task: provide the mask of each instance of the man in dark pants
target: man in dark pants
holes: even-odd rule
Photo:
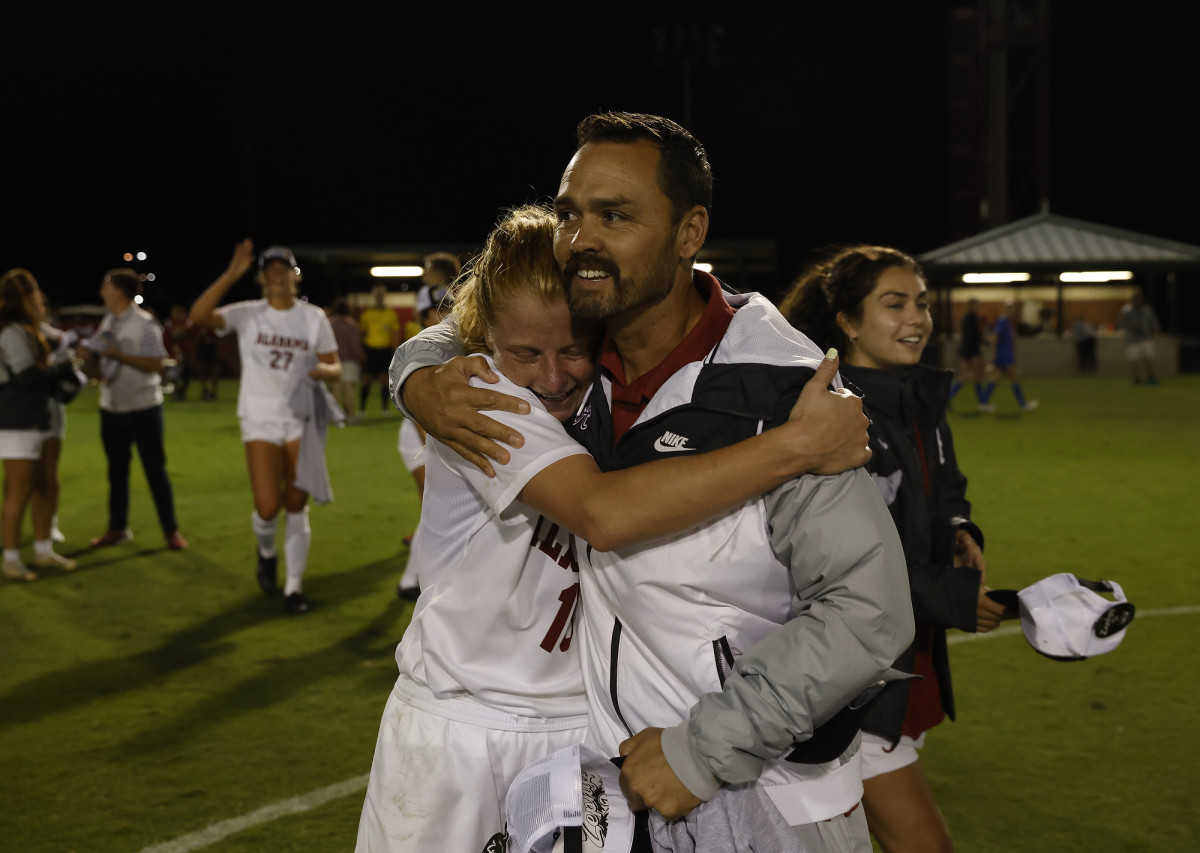
[[[103,379],[100,402],[101,416],[101,436],[108,461],[109,492],[109,521],[107,530],[89,543],[93,549],[131,540],[132,533],[128,526],[129,474],[132,447],[135,443],[152,495],[169,550],[182,550],[188,546],[176,523],[172,490],[167,472],[163,436],[161,372],[166,355],[161,328],[150,313],[133,303],[141,288],[139,277],[132,269],[118,269],[106,273],[99,293],[108,312],[95,335],[84,342],[88,371]]]

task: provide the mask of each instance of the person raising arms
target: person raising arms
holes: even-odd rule
[[[196,300],[189,311],[193,323],[226,333],[237,332],[242,371],[237,411],[240,422],[254,504],[251,521],[257,545],[256,578],[265,595],[277,594],[277,520],[281,508],[287,513],[284,544],[286,575],[284,594],[285,611],[292,616],[307,612],[311,605],[301,588],[311,545],[308,502],[310,494],[298,480],[302,457],[317,453],[316,465],[324,472],[323,438],[307,430],[314,400],[322,400],[320,382],[337,380],[341,374],[337,345],[327,316],[317,307],[297,298],[297,287],[302,277],[291,250],[281,246],[269,247],[258,257],[262,298],[219,307],[223,297],[254,263],[254,245],[248,238],[237,244],[227,269]]]

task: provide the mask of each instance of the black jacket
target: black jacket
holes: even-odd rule
[[[952,720],[955,716],[945,632],[950,627],[975,632],[980,573],[976,570],[953,566],[956,532],[961,526],[983,547],[983,535],[970,519],[970,505],[965,496],[967,481],[958,468],[945,413],[952,373],[922,365],[902,370],[881,370],[841,365],[841,376],[862,391],[866,413],[873,420],[869,432],[873,454],[867,468],[883,492],[904,547],[918,636],[924,628],[932,628],[932,658],[943,709]],[[908,683],[893,686],[879,698],[862,724],[862,729],[895,741],[899,739],[908,701]],[[912,672],[915,643],[896,661],[895,668]]]
[[[74,371],[69,361],[48,367],[33,365],[15,375],[10,375],[8,381],[0,383],[0,429],[13,430],[49,430],[51,417],[50,402],[52,389],[62,381],[73,377]]]

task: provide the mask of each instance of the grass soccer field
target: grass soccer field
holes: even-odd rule
[[[0,586],[0,850],[66,853],[345,851],[351,850],[380,715],[395,675],[393,652],[412,610],[393,593],[418,512],[412,483],[396,452],[397,419],[374,419],[330,435],[328,458],[337,501],[312,510],[313,546],[305,588],[313,603],[311,614],[290,618],[255,586],[248,486],[233,404],[237,388],[227,382],[220,403],[167,403],[167,457],[187,552],[166,551],[140,469],[132,474],[132,542],[90,554],[83,546],[105,527],[107,487],[94,390],[72,403],[62,465],[64,552],[80,559],[79,570]],[[922,759],[961,851],[1174,851],[1193,848],[1200,833],[1195,673],[1200,669],[1200,580],[1195,563],[1200,377],[1179,377],[1151,389],[1114,379],[1030,380],[1026,390],[1043,405],[1022,415],[1001,386],[996,416],[976,416],[968,389],[950,420],[977,521],[987,534],[988,584],[1016,588],[1058,571],[1121,582],[1139,611],[1120,649],[1078,664],[1054,662],[1036,655],[1012,626],[983,638],[951,637],[959,720],[932,731]]]

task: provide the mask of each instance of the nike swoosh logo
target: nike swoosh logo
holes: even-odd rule
[[[655,441],[654,448],[660,452],[669,452],[692,451],[694,448],[684,446],[680,447],[663,444],[661,437]]]

